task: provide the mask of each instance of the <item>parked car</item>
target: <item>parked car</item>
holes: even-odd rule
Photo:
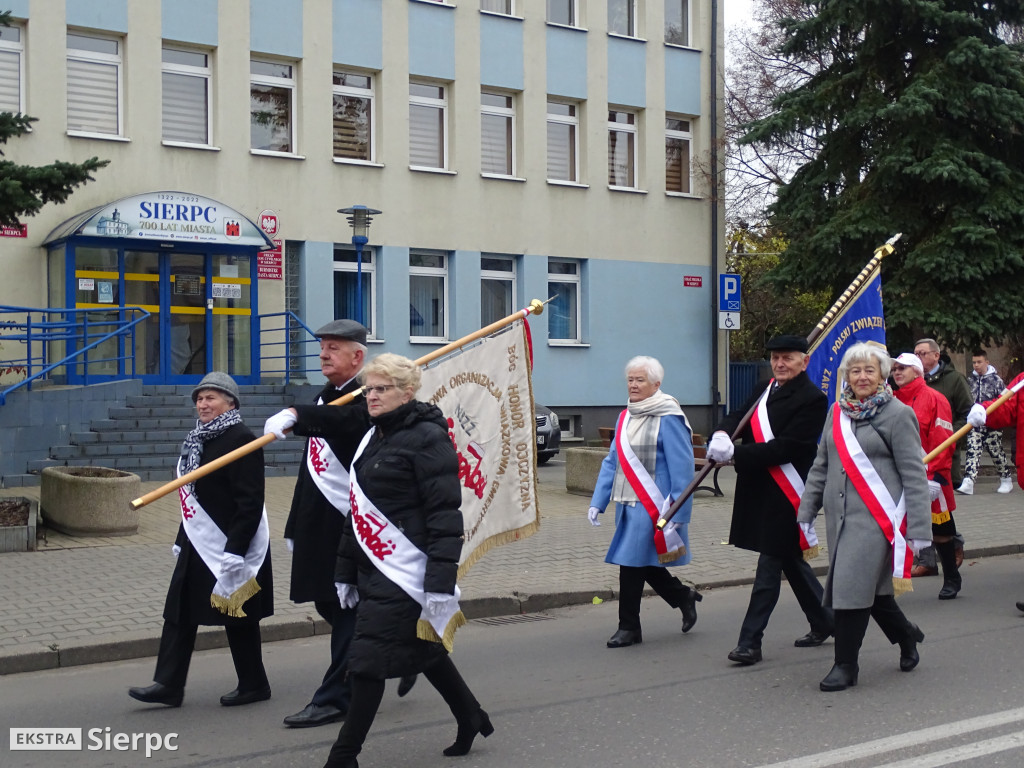
[[[558,415],[543,405],[535,404],[536,420],[537,464],[542,465],[559,452],[561,434]]]

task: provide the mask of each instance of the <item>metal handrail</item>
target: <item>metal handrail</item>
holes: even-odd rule
[[[320,366],[309,367],[303,361],[309,358],[318,358],[319,350],[313,353],[302,353],[292,352],[293,348],[318,341],[313,331],[292,311],[285,311],[259,315],[259,342],[261,365],[261,375],[272,373],[284,373],[284,384],[289,384],[293,374],[319,372]],[[264,319],[284,317],[284,325],[264,328]],[[276,341],[264,341],[265,334],[284,331],[284,340]],[[285,346],[284,354],[276,355],[264,355],[264,348]],[[284,360],[282,368],[267,368],[264,362],[274,360]],[[293,334],[302,335],[303,330],[308,338],[293,338]]]
[[[0,405],[4,405],[8,394],[22,387],[31,390],[33,382],[41,379],[55,369],[81,365],[83,382],[88,383],[89,365],[104,362],[123,361],[131,365],[126,375],[133,378],[136,374],[135,359],[135,328],[150,316],[150,312],[138,307],[113,307],[109,309],[49,309],[0,305],[0,314],[25,314],[25,320],[0,320],[0,341],[24,342],[27,356],[8,361],[0,361],[0,368],[25,367],[26,378],[0,391]],[[128,337],[127,353],[118,356],[90,359],[89,352],[114,337]],[[50,344],[68,341],[81,342],[80,347],[57,362],[47,364]],[[108,318],[92,321],[89,313],[109,314],[116,311],[122,317],[116,321]],[[33,320],[34,313],[46,317],[52,315],[72,315],[76,319],[52,320]],[[114,330],[98,336],[92,329],[116,324]],[[138,316],[131,320],[122,318],[127,313]],[[32,354],[35,346],[41,347],[39,354]],[[37,365],[42,366],[38,371],[32,372]],[[10,330],[22,333],[5,333]]]

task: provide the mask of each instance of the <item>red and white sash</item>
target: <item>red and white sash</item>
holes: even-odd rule
[[[306,461],[308,471],[316,486],[328,501],[345,517],[350,513],[350,481],[349,472],[335,454],[325,439],[318,437],[310,437],[308,441]],[[322,405],[324,401],[320,397],[317,404]]]
[[[911,590],[911,571],[913,555],[906,539],[906,510],[905,497],[902,493],[899,501],[895,502],[854,435],[852,420],[841,409],[838,403],[834,406],[833,437],[842,465],[861,499],[893,548],[892,565],[894,592],[898,595]]]
[[[269,526],[265,505],[262,512],[260,523],[244,557],[245,567],[238,572],[222,573],[222,562],[228,538],[204,509],[195,496],[193,483],[179,488],[179,497],[184,531],[190,542],[207,567],[217,578],[211,597],[211,606],[223,614],[234,617],[246,617],[241,605],[261,590],[255,577],[264,562],[269,544]],[[181,477],[184,459],[179,459],[177,474]]]
[[[378,570],[419,604],[422,610],[417,626],[417,638],[440,643],[451,653],[455,630],[467,622],[459,606],[460,589],[456,584],[454,593],[441,610],[434,613],[428,613],[424,585],[428,557],[412,541],[377,508],[361,489],[357,475],[352,473],[350,486],[352,524],[357,542]],[[353,458],[353,465],[368,444],[375,431],[375,426],[366,433]]]
[[[635,454],[626,437],[626,431],[630,416],[626,409],[620,415],[615,434],[615,443],[618,461],[627,481],[651,519],[655,546],[660,564],[671,562],[685,555],[686,549],[681,537],[674,529],[667,532],[657,526],[662,511],[667,509],[671,502],[662,495],[654,480]]]
[[[799,510],[800,500],[805,488],[804,481],[792,463],[768,467],[770,476],[784,494],[794,510],[794,516]],[[757,443],[767,443],[775,438],[767,412],[767,401],[775,380],[773,378],[759,400],[751,422],[752,432]],[[811,527],[807,536],[798,526],[799,543],[805,560],[811,560],[819,554],[819,543],[815,530]]]

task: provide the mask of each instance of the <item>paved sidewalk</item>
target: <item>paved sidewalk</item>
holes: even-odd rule
[[[139,534],[121,538],[80,538],[49,531],[36,552],[0,554],[0,674],[5,674],[155,655],[161,628],[163,602],[174,562],[170,550],[178,525],[177,498],[174,493],[142,509]],[[540,530],[532,537],[491,550],[461,581],[464,611],[471,618],[541,611],[549,608],[616,597],[618,568],[604,563],[604,555],[614,530],[613,515],[604,515],[602,527],[592,527],[586,521],[587,498],[565,492],[563,463],[557,459],[539,470]],[[751,583],[757,555],[727,546],[735,473],[728,467],[721,472],[724,499],[698,492],[690,532],[694,561],[674,573],[702,589]],[[1008,495],[996,494],[997,477],[980,477],[973,497],[958,496],[957,523],[967,540],[966,559],[1024,552],[1024,493],[1017,487]],[[261,623],[265,641],[325,634],[330,630],[309,604],[295,605],[288,600],[290,557],[282,538],[295,478],[268,478],[266,503],[270,517],[276,614]],[[221,647],[226,643],[221,628],[201,629],[197,648]],[[38,497],[39,487],[7,489],[0,494]],[[922,579],[918,588],[938,591],[940,580]],[[828,559],[823,555],[813,563],[822,573]],[[819,537],[824,539],[824,522],[819,516]],[[161,484],[143,483],[146,492]],[[965,590],[971,589],[969,572],[965,579]]]

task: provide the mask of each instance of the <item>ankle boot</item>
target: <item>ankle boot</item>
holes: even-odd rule
[[[955,599],[961,589],[962,581],[956,562],[955,541],[951,540],[934,545],[939,557],[942,567],[944,583],[938,597],[941,600]]]
[[[477,734],[481,734],[486,738],[495,731],[487,713],[482,708],[477,710],[469,722],[459,723],[456,741],[450,746],[442,751],[445,756],[462,756],[468,754]]]
[[[825,678],[819,684],[820,690],[826,692],[831,692],[844,690],[849,687],[856,686],[859,669],[857,663],[844,663],[836,662],[831,670]]]
[[[908,672],[912,670],[918,665],[920,658],[917,648],[917,643],[924,641],[924,634],[917,625],[910,623],[910,630],[903,640],[898,641],[901,650],[900,663],[900,667],[901,671]]]
[[[682,600],[680,607],[682,615],[682,632],[687,633],[695,624],[697,620],[696,603],[702,601],[703,597],[701,593],[691,587],[688,592],[687,596]]]

